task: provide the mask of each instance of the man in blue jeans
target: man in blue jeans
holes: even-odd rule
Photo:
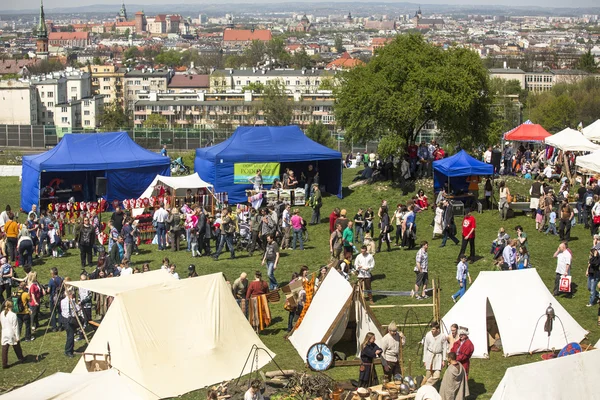
[[[463,297],[466,291],[467,287],[467,278],[470,285],[472,282],[468,269],[467,257],[466,254],[460,254],[460,261],[457,266],[457,273],[456,278],[459,284],[459,289],[456,293],[451,296],[453,302],[456,302],[459,298]]]
[[[597,286],[600,279],[600,255],[598,249],[595,247],[593,247],[590,252],[589,265],[586,274],[588,278],[588,289],[590,293],[589,303],[588,301],[587,307],[590,307],[596,304],[598,295]]]
[[[57,320],[60,312],[60,307],[55,310],[55,306],[57,306],[60,301],[61,297],[62,285],[63,280],[58,274],[58,269],[54,267],[50,269],[51,277],[49,281],[48,286],[50,293],[50,304],[51,318],[50,325],[53,332],[57,332],[61,327]]]
[[[274,241],[272,233],[267,236],[267,243],[266,248],[262,262],[263,267],[267,263],[267,271],[269,279],[269,289],[273,290],[277,289],[278,285],[277,281],[275,277],[274,272],[276,270],[280,256],[278,244]]]
[[[164,208],[162,203],[159,208],[155,212],[153,216],[153,222],[156,227],[156,233],[158,241],[158,250],[166,250],[166,221],[169,215],[167,211]]]
[[[71,320],[76,317],[76,313],[80,312],[80,307],[76,304],[73,289],[66,290],[66,296],[61,302],[61,317],[64,328],[66,332],[65,355],[70,358],[74,358],[74,337],[77,323]]]

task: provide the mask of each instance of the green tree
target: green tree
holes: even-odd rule
[[[263,83],[259,82],[250,82],[249,84],[242,87],[243,92],[244,91],[251,91],[256,94],[258,94],[263,93],[265,89],[265,85]]]
[[[241,67],[241,66],[245,64],[245,60],[244,57],[237,55],[230,55],[225,58],[224,64],[225,68],[232,68],[237,69]]]
[[[338,35],[335,38],[334,42],[334,46],[336,50],[337,53],[341,53],[345,51],[345,49],[343,45],[343,41],[342,36]]]
[[[273,61],[276,65],[281,66],[289,61],[289,53],[287,53],[285,48],[286,46],[285,41],[280,37],[276,37],[266,43],[266,54],[269,59]]]
[[[588,49],[588,51],[582,55],[577,64],[577,68],[591,73],[595,73],[597,71],[598,67],[597,63],[595,61],[593,54],[591,53],[591,49]]]
[[[143,125],[144,127],[149,128],[157,128],[166,127],[168,123],[167,119],[163,116],[159,114],[151,114],[147,116],[146,120],[144,120]]]
[[[331,136],[330,132],[326,126],[320,122],[316,123],[312,121],[305,131],[306,136],[312,140],[327,147],[334,148],[335,144]]]
[[[101,57],[96,56],[94,57],[93,58],[93,65],[98,65],[102,64],[102,62],[100,58]]]
[[[267,55],[267,47],[264,41],[257,40],[253,40],[250,45],[245,49],[244,53],[244,57],[246,65],[251,66],[256,66],[262,62],[264,62]]]
[[[278,80],[274,80],[265,86],[263,97],[259,105],[260,109],[263,111],[266,124],[272,126],[282,126],[291,124],[293,106],[285,90],[285,86]]]
[[[176,50],[170,49],[172,50],[163,51],[155,57],[154,56],[154,61],[159,64],[162,64],[171,67],[176,67],[182,65],[182,54]]]
[[[419,34],[399,35],[395,40],[379,50],[377,55],[366,66],[354,68],[342,75],[334,111],[338,122],[346,130],[345,139],[358,143],[384,138],[389,135],[399,136],[392,142],[405,144],[414,141],[421,130],[429,122],[436,121],[444,135],[445,142],[459,144],[476,143],[486,140],[487,130],[491,121],[488,71],[484,68],[480,59],[475,53],[467,49],[453,48],[445,51],[428,43]]]
[[[567,127],[574,127],[577,123],[577,102],[566,93],[556,96],[550,92],[540,94],[536,101],[539,102],[531,114],[531,118],[549,131],[553,132],[557,132]]]
[[[329,90],[334,91],[337,87],[338,86],[336,81],[334,77],[332,76],[328,76],[330,77],[323,77],[319,85],[318,91],[319,90]]]
[[[28,66],[28,68],[32,75],[44,74],[56,71],[60,71],[64,69],[64,65],[60,62],[56,60],[42,60],[41,62],[35,65]]]
[[[291,60],[294,67],[295,68],[299,69],[312,67],[313,63],[310,57],[303,48],[296,50]]]
[[[105,131],[115,131],[121,129],[128,128],[132,125],[128,116],[124,111],[123,108],[115,103],[104,105],[99,120],[100,124],[100,128]]]
[[[124,37],[129,37],[130,33],[131,35],[131,30],[128,28],[127,28],[124,33]]]
[[[126,50],[125,51],[123,55],[126,60],[134,60],[142,55],[138,47],[134,46],[133,46],[131,47],[130,47]]]

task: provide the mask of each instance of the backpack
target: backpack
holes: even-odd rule
[[[585,206],[588,207],[592,207],[594,202],[593,199],[593,195],[590,191],[586,192],[584,196]]]
[[[20,290],[16,292],[15,296],[12,297],[13,309],[11,310],[15,313],[22,313],[25,311],[25,307],[22,300],[22,295],[25,293],[21,290]]]

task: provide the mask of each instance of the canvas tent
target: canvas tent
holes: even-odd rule
[[[480,176],[491,175],[495,172],[493,165],[479,161],[472,157],[465,151],[462,150],[450,157],[433,162],[434,176],[434,189],[436,192],[442,189],[444,185],[448,183],[450,188],[454,189],[455,191],[460,190],[466,191],[469,185],[465,178],[474,175]]]
[[[238,377],[242,371],[246,374],[252,371],[252,362],[245,363],[253,345],[266,349],[263,343],[253,330],[232,295],[231,290],[220,273],[182,280],[170,279],[143,287],[134,279],[147,274],[135,274],[118,290],[93,286],[95,281],[70,282],[74,286],[88,288],[103,294],[116,293],[112,304],[86,350],[89,353],[106,354],[109,345],[112,366],[141,386],[155,394],[158,398],[175,397],[217,383]],[[87,373],[83,357],[74,369],[74,373]],[[266,354],[262,354],[258,359],[258,368],[263,367],[271,360]],[[109,285],[115,284],[122,285],[119,281],[127,277],[100,280]],[[184,306],[193,303],[194,307]]]
[[[504,141],[514,141],[537,142],[543,142],[545,138],[551,136],[542,126],[538,124],[534,124],[529,120],[524,123],[520,125],[508,132],[504,136]]]
[[[470,338],[474,345],[473,358],[488,358],[488,329],[495,321],[501,338],[504,355],[508,356],[563,348],[569,342],[581,342],[587,333],[550,293],[534,268],[514,271],[482,271],[463,297],[458,301],[442,319],[442,327],[448,332],[453,323],[470,328]],[[544,319],[536,326],[537,321],[545,312],[550,303],[564,326],[564,334],[558,318],[554,323],[554,328],[548,342],[548,336],[544,329]]]
[[[144,400],[159,399],[153,394],[114,369],[103,371],[79,374],[59,372],[36,381],[1,396],[0,400],[47,399],[59,400],[66,399],[79,399],[94,400],[115,399]]]
[[[589,351],[562,357],[508,368],[493,395],[491,400],[536,400],[559,399],[598,399],[598,382],[600,382],[600,370],[598,366],[600,362],[600,350],[591,350]]]
[[[597,120],[591,124],[583,128],[583,131],[582,129],[583,134],[588,140],[596,142],[600,142],[600,119]]]
[[[594,151],[600,149],[600,145],[593,143],[589,140],[580,132],[571,128],[567,128],[545,139],[545,144],[559,149],[565,151]]]
[[[578,156],[576,159],[576,165],[580,167],[584,168],[595,173],[600,173],[600,149],[594,152],[583,156]]]
[[[342,158],[341,153],[328,148],[313,141],[306,136],[298,126],[272,127],[268,126],[258,127],[238,127],[228,140],[213,146],[196,150],[195,169],[202,179],[213,184],[217,192],[228,192],[229,202],[233,204],[248,201],[244,190],[252,188],[252,184],[246,182],[235,184],[235,164],[248,163],[257,165],[263,163],[280,163],[280,176],[286,167],[291,168],[300,178],[300,172],[306,171],[308,164],[313,164],[318,170],[320,178],[320,185],[324,185],[326,191],[341,197],[342,191],[341,179],[342,175]]]
[[[58,201],[65,202],[73,195],[77,201],[94,201],[98,198],[95,190],[96,178],[101,177],[107,178],[106,198],[109,202],[139,197],[156,176],[157,174],[170,175],[170,159],[142,148],[131,139],[126,132],[115,132],[111,133],[81,134],[66,134],[54,148],[41,154],[23,157],[21,197],[21,207],[28,212],[33,204],[40,204],[41,191],[52,181],[57,178],[65,181],[59,189],[74,192],[65,192],[65,198]],[[81,190],[72,190],[75,185],[81,185]]]
[[[368,332],[374,332],[377,341],[382,341],[381,326],[364,300],[361,293],[338,273],[333,268],[320,285],[301,324],[288,339],[305,362],[309,348],[314,344],[324,342],[331,348],[342,339],[350,322],[356,323],[356,329],[355,336],[357,351],[361,350],[360,345]]]

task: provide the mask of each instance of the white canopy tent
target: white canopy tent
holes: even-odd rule
[[[36,381],[1,396],[0,400],[47,399],[59,400],[64,399],[79,399],[94,400],[117,399],[144,400],[157,399],[159,398],[114,369],[82,374],[74,373],[65,373],[59,372]]]
[[[491,400],[536,400],[559,399],[598,399],[598,382],[600,382],[600,350],[592,350],[585,352],[508,368],[493,395]]]
[[[578,156],[576,159],[576,165],[580,167],[584,168],[595,173],[600,173],[600,150],[583,156]]]
[[[377,341],[381,342],[382,336],[380,331],[381,327],[366,304],[360,293],[356,292],[354,287],[338,273],[333,268],[320,285],[301,324],[292,334],[289,339],[292,344],[304,361],[306,361],[308,351],[311,346],[322,341],[332,348],[343,336],[350,320],[356,320],[356,342],[358,351],[363,340],[368,332],[374,332]]]
[[[495,319],[502,342],[504,356],[516,355],[562,348],[569,342],[579,342],[584,339],[588,332],[578,324],[575,320],[552,295],[534,268],[514,271],[482,271],[463,297],[458,301],[442,319],[442,325],[447,333],[453,323],[467,327],[470,332],[470,338],[474,345],[473,358],[488,358],[488,318]],[[550,337],[544,330],[545,317],[539,320],[551,303],[558,318],[554,321],[554,327]]]
[[[583,128],[583,135],[589,140],[597,142],[600,142],[600,119],[597,120],[591,124]]]
[[[123,276],[81,281],[65,282],[65,284],[81,288],[85,288],[93,292],[110,296],[115,296],[123,292],[147,287],[169,281],[175,280],[174,276],[162,268],[161,269],[147,272],[142,274],[134,274]]]
[[[115,293],[114,300],[86,350],[87,353],[106,354],[110,345],[111,365],[142,387],[154,394],[159,398],[174,397],[217,383],[236,378],[242,373],[247,374],[253,370],[253,357],[245,364],[253,346],[265,349],[274,358],[274,353],[267,349],[253,330],[232,295],[231,290],[220,273],[182,280],[168,279],[144,287],[136,278],[144,279],[144,274],[133,274],[129,280],[125,277],[105,279],[101,288],[95,281],[70,282],[73,286],[82,287],[105,294]],[[266,354],[261,354],[254,366],[261,368],[271,360]],[[72,372],[88,373],[83,357]]]
[[[559,149],[565,151],[594,151],[600,149],[600,145],[593,143],[589,140],[580,132],[571,128],[567,128],[545,139],[545,144]]]

